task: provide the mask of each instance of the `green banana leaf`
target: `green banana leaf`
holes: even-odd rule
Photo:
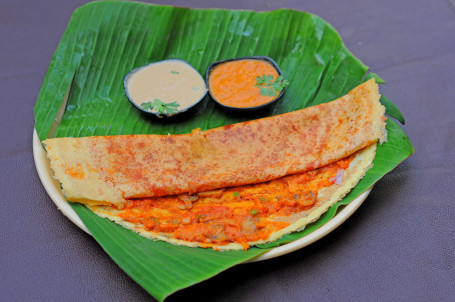
[[[64,114],[55,131],[57,137],[72,136],[77,137],[95,135],[186,133],[197,127],[203,130],[243,121],[292,111],[335,99],[343,95],[369,77],[381,78],[374,74],[367,75],[368,68],[347,50],[336,31],[326,22],[315,15],[286,9],[264,12],[190,9],[130,2],[104,1],[84,5],[75,11],[55,52],[44,80],[35,108],[36,130],[41,140],[48,137],[59,110],[63,106]],[[338,208],[349,203],[415,151],[410,140],[396,123],[389,119],[387,123],[389,141],[379,146],[373,167],[352,191],[318,220],[303,231],[288,235],[273,243],[240,251],[217,252],[209,249],[183,247],[146,239],[107,220],[98,217],[82,205],[72,204],[74,209],[95,238],[117,264],[156,299],[161,300],[176,291],[202,281],[279,245],[301,238],[333,218]],[[254,55],[268,56],[275,60],[290,83],[283,98],[272,107],[255,113],[241,114],[224,111],[207,97],[198,107],[195,113],[178,120],[169,121],[149,118],[143,115],[128,102],[123,90],[123,78],[130,70],[155,61],[172,58],[188,60],[202,75],[211,63],[220,60]],[[401,114],[396,106],[388,99],[384,104],[391,115]],[[71,90],[66,105],[62,103],[71,85]]]

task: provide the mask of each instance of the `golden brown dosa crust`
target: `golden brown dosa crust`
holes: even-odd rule
[[[262,219],[265,220],[277,220],[290,223],[289,226],[271,234],[267,239],[251,242],[247,242],[249,246],[257,245],[275,241],[285,235],[295,231],[302,230],[310,223],[315,221],[333,205],[340,200],[354,187],[372,165],[376,149],[376,144],[374,144],[357,152],[354,159],[346,170],[344,171],[341,185],[337,184],[333,184],[326,187],[319,191],[316,203],[314,206],[307,210],[290,215],[281,217],[273,216]],[[124,220],[117,215],[123,211],[113,207],[103,206],[89,206],[89,208],[102,218],[106,218],[111,220],[150,239],[165,241],[173,244],[194,247],[212,248],[218,250],[241,250],[245,247],[239,243],[232,243],[224,245],[220,245],[212,243],[193,242],[175,238],[172,234],[155,232],[144,229],[142,225],[129,222]]]
[[[147,197],[199,192],[225,187],[262,182],[290,174],[302,172],[320,167],[345,157],[380,140],[381,142],[386,140],[384,108],[379,102],[378,86],[373,79],[353,89],[349,94],[334,101],[293,112],[204,131],[194,131],[190,134],[174,135],[137,135],[49,139],[44,141],[52,167],[61,183],[67,199],[84,203],[88,201],[92,204],[109,202],[118,206],[123,206],[124,198]]]

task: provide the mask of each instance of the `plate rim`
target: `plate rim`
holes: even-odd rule
[[[305,247],[324,237],[334,230],[350,217],[359,208],[370,193],[373,187],[371,186],[342,209],[331,219],[326,223],[316,230],[296,240],[272,249],[258,256],[248,260],[242,263],[248,263],[261,261],[270,259],[284,255]],[[37,133],[36,129],[33,130],[33,155],[36,169],[41,182],[50,198],[61,212],[71,221],[81,229],[91,236],[93,236],[65,198],[60,188],[60,183],[54,178],[53,173],[49,165],[49,161]]]

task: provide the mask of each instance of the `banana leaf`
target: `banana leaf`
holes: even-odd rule
[[[171,7],[131,2],[103,1],[90,3],[79,8],[75,11],[53,56],[35,106],[35,127],[41,140],[47,138],[50,133],[58,137],[71,136],[76,137],[96,135],[189,133],[194,128],[208,129],[234,123],[292,111],[335,99],[343,95],[369,77],[381,78],[374,74],[367,74],[368,67],[349,52],[333,27],[319,17],[308,13],[284,9],[266,12],[209,9],[205,10]],[[118,265],[156,299],[161,300],[176,291],[202,281],[279,245],[301,238],[333,218],[338,208],[349,203],[414,152],[410,140],[397,124],[389,119],[387,123],[389,141],[379,146],[373,167],[352,191],[318,220],[302,231],[288,235],[273,243],[252,248],[247,251],[216,252],[210,249],[189,248],[146,239],[107,220],[98,217],[81,204],[71,204],[96,240]],[[152,62],[172,58],[179,58],[187,61],[202,74],[211,63],[230,58],[255,55],[268,56],[275,60],[290,83],[283,98],[272,107],[255,113],[242,114],[223,111],[207,96],[192,115],[176,120],[152,119],[143,115],[127,101],[123,88],[123,78],[130,70]],[[388,99],[384,104],[391,115],[404,121],[397,107]],[[64,113],[55,130],[50,131],[63,105]],[[71,85],[71,90],[66,103],[62,103]]]

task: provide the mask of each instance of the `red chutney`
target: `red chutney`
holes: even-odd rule
[[[250,242],[267,239],[272,234],[290,225],[286,222],[272,220],[277,216],[281,217],[286,216],[309,209],[315,204],[319,190],[334,183],[338,169],[347,169],[354,156],[352,156],[321,168],[303,173],[291,175],[267,182],[199,193],[192,196],[186,195],[160,197],[129,200],[124,209],[119,212],[118,216],[127,221],[141,224],[146,231],[169,234],[174,238],[190,242],[198,242],[202,246],[210,244],[225,245],[232,243],[241,243],[246,251]]]
[[[260,93],[260,89],[255,86],[257,83],[256,78],[264,75],[272,75],[274,80],[280,75],[272,64],[263,60],[243,59],[241,60],[235,60],[223,63],[217,66],[210,72],[209,81],[208,80],[210,93],[215,100],[227,106],[244,108],[258,106],[269,102],[276,98],[276,96],[265,96]]]

